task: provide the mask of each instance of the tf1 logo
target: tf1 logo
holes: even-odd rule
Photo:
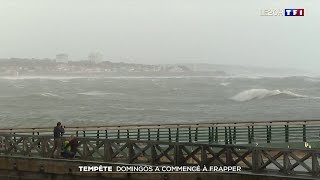
[[[304,9],[285,9],[285,16],[304,16]]]
[[[304,16],[304,9],[262,9],[260,13],[261,16]]]

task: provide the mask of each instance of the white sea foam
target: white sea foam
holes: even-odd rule
[[[305,78],[304,80],[308,82],[312,82],[316,83],[320,82],[320,79],[318,78]]]
[[[11,80],[30,80],[34,79],[51,80],[61,80],[78,79],[86,78],[88,77],[74,76],[0,76],[0,79]]]
[[[173,110],[162,108],[158,109],[155,110],[159,111],[171,111]]]
[[[229,78],[226,76],[193,76],[185,75],[183,76],[0,76],[0,79],[9,80],[30,80],[34,79],[47,80],[63,80],[82,79],[92,80],[101,79],[152,79],[152,81],[162,79],[179,79],[198,78]]]
[[[320,99],[320,97],[311,97],[311,99]]]
[[[147,110],[145,108],[131,107],[125,107],[120,104],[113,104],[115,105],[109,106],[109,108],[116,109],[124,110],[133,111],[142,111]]]
[[[15,87],[21,89],[25,88],[24,87],[23,85],[12,85]]]
[[[277,96],[282,95],[295,98],[302,98],[309,97],[307,96],[296,94],[290,91],[273,90],[261,89],[249,89],[251,90],[247,90],[243,91],[236,95],[230,98],[233,100],[238,101],[249,101],[255,99],[261,99],[269,97]]]
[[[146,109],[142,108],[135,108],[127,107],[122,108],[125,110],[134,111],[143,111]]]
[[[59,82],[67,83],[70,81],[66,80],[62,80],[64,79],[58,81],[61,81]]]
[[[316,82],[320,81],[320,77],[318,76],[301,76],[279,75],[252,75],[238,74],[236,75],[227,75],[223,76],[209,75],[204,75],[194,76],[190,75],[172,76],[119,76],[102,76],[104,75],[98,76],[49,76],[51,75],[45,76],[0,76],[0,79],[9,80],[24,80],[33,79],[54,80],[62,80],[83,79],[94,80],[97,79],[152,79],[152,81],[156,81],[160,79],[179,79],[200,78],[206,78],[227,79],[253,79],[274,78],[280,78],[301,77],[306,77],[306,81],[312,81]],[[63,82],[68,82],[66,81],[60,81]]]
[[[220,83],[221,86],[227,86],[231,83],[225,82]]]
[[[77,93],[80,95],[94,96],[98,96],[111,95],[125,95],[122,93],[112,93],[97,91],[88,91],[90,92]]]
[[[42,93],[41,96],[48,97],[53,97],[64,98],[61,96],[56,94],[50,93]]]

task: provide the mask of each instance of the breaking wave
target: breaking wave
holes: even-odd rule
[[[270,97],[278,96],[282,96],[294,98],[305,98],[309,96],[307,96],[296,94],[290,91],[273,90],[261,89],[252,89],[244,91],[243,91],[236,95],[230,98],[233,100],[238,101],[249,101],[255,99],[262,99]]]

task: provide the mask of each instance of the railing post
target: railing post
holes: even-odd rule
[[[175,147],[174,152],[174,164],[175,166],[179,166],[183,165],[185,160],[184,159],[184,158],[181,146],[183,146],[177,143],[176,142],[174,149]]]
[[[233,142],[236,143],[236,126],[235,126],[234,125],[233,132]],[[236,122],[235,124],[236,125]]]
[[[133,162],[133,158],[135,154],[134,151],[132,142],[127,142],[128,153],[128,157],[127,161],[129,164]]]
[[[266,128],[267,126],[267,143],[270,143],[271,137],[270,126],[267,125]]]
[[[254,125],[252,125],[251,128],[251,141],[254,141]]]
[[[157,165],[156,158],[156,154],[157,156],[156,151],[154,144],[150,143],[149,142],[149,146],[151,149],[151,165]]]
[[[148,140],[149,142],[151,138],[150,135],[151,137],[150,130],[151,129],[148,129]]]
[[[270,143],[272,140],[272,122],[270,122],[269,128],[270,138]]]
[[[140,140],[140,129],[138,129],[137,134],[137,140]]]
[[[168,134],[169,138],[168,136],[169,141],[170,143],[172,139],[171,138],[171,130],[172,129],[168,128]]]
[[[50,153],[46,152],[46,145],[47,143],[46,138],[41,138],[41,142],[40,140],[41,144],[41,156],[43,157],[47,157],[47,153],[48,154]]]
[[[11,137],[4,137],[5,151],[5,155],[8,155],[9,153],[9,149],[12,145],[11,141],[10,143]]]
[[[227,146],[226,149],[226,165],[229,166],[233,166],[234,164],[233,157],[232,156],[232,152],[231,148],[233,148],[231,146]]]
[[[179,142],[179,128],[177,128],[176,131],[176,142]]]
[[[217,138],[219,138],[218,135],[218,127],[215,127],[215,141],[217,144],[219,139]]]
[[[97,139],[99,139],[99,136],[100,132],[101,131],[97,130]],[[99,144],[99,141],[96,141],[96,146],[100,145]]]
[[[16,136],[16,133],[13,133],[14,137],[14,142],[16,143],[17,142],[16,138],[15,134]],[[14,145],[14,152],[17,152],[17,149]]]
[[[21,137],[22,139],[22,143],[23,149],[22,147],[22,152],[21,152],[24,156],[28,154],[26,154],[27,152],[27,145],[26,138],[28,137]],[[18,144],[15,145],[18,146]]]
[[[288,174],[290,173],[290,170],[289,170],[291,166],[290,160],[289,157],[289,152],[290,154],[289,150],[284,150],[283,155],[283,166],[284,170],[283,168],[283,173]]]
[[[285,125],[285,142],[289,142],[289,126],[287,125]]]
[[[127,129],[127,138],[129,141],[130,138],[129,129]]]
[[[83,138],[82,141],[83,141],[82,145],[83,143],[83,152],[82,156],[83,154],[82,159],[86,160],[88,157],[87,158],[88,154],[88,149],[87,145],[88,147],[87,143],[88,144],[86,139]]]
[[[263,163],[262,154],[261,155],[261,150],[260,150],[257,148],[253,148],[252,151],[252,170],[256,172],[260,170],[260,168]]]
[[[318,158],[318,154],[315,150],[313,153],[312,151],[312,173],[314,176],[318,176],[319,174],[319,165]]]
[[[247,127],[248,131],[248,143],[251,144],[251,131],[250,126]]]
[[[233,143],[232,138],[231,127],[230,126],[228,127],[229,133],[229,144],[232,144]]]
[[[303,128],[303,142],[307,142],[306,137],[306,125],[304,123]]]
[[[205,145],[201,145],[201,164],[200,164],[202,168],[204,165],[207,165],[207,151],[206,153],[207,146]]]
[[[212,136],[211,127],[208,127],[209,139],[209,141],[207,142],[212,143],[212,138],[213,140]]]
[[[228,144],[228,136],[227,127],[223,127],[225,128],[225,134],[224,132],[225,140],[225,144]]]
[[[113,152],[110,140],[105,139],[104,142],[104,154],[105,158],[104,156],[105,161],[109,162],[113,160],[112,159]]]
[[[108,132],[109,131],[105,130],[105,138],[108,139]]]
[[[41,142],[39,140],[38,146],[39,150],[41,148],[40,145],[41,147]],[[37,132],[38,137],[41,135],[39,134],[41,133]]]
[[[270,124],[269,128],[270,136],[270,143],[272,140],[272,126]]]
[[[198,141],[198,128],[195,128],[195,139],[194,137],[195,141]]]
[[[189,129],[188,128],[189,131],[189,135],[188,133],[189,137],[189,142],[192,142],[191,130],[190,126]]]
[[[211,127],[211,142],[215,141],[214,140],[214,127]]]
[[[160,129],[158,127],[157,132],[157,141],[161,140],[160,139]]]

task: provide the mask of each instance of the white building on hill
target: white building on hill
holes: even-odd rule
[[[89,53],[88,60],[95,63],[97,63],[102,62],[103,58],[103,55],[99,53],[91,53],[90,55]]]
[[[56,57],[56,62],[62,62],[67,63],[68,61],[68,57],[69,59],[68,54],[61,53],[63,54],[57,54]]]

